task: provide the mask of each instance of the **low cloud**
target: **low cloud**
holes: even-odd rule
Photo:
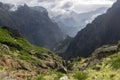
[[[78,13],[88,12],[89,11],[94,10],[101,7],[110,7],[113,3],[115,0],[0,0],[0,2],[9,3],[17,5],[23,4],[25,3],[29,5],[30,6],[42,6],[46,8],[49,12],[51,16],[56,15],[63,14],[68,11],[74,11]]]

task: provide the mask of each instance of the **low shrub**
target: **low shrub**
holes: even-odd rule
[[[87,80],[88,76],[86,73],[78,72],[76,72],[73,76],[75,79],[80,80]]]

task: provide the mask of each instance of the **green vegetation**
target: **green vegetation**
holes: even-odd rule
[[[46,74],[42,74],[33,80],[49,80],[47,79],[52,80],[58,80],[62,77],[66,75],[60,72],[59,72],[55,71],[57,72],[53,71],[51,72],[50,72]]]
[[[20,80],[29,79],[31,80],[32,79],[35,77],[36,77],[35,80],[44,80],[41,75],[38,78],[37,76],[41,74],[42,73],[47,73],[52,70],[54,71],[53,67],[50,66],[56,66],[56,67],[62,64],[62,59],[54,54],[54,53],[44,48],[35,46],[31,44],[25,39],[22,37],[18,35],[20,34],[13,34],[14,32],[8,30],[8,29],[1,27],[0,30],[0,70],[3,70],[3,66],[4,68],[10,75],[11,76],[14,78],[20,78]],[[19,77],[20,76],[22,77]]]
[[[19,59],[24,60],[35,62],[35,63],[38,62],[37,59],[30,55],[34,55],[37,54],[38,56],[45,57],[41,54],[44,53],[48,53],[52,55],[53,55],[53,53],[46,49],[35,46],[34,46],[28,42],[28,41],[21,37],[17,36],[13,37],[12,35],[15,35],[3,28],[0,28],[0,41],[1,45],[4,44],[9,46],[11,51],[16,52],[18,52],[19,53],[17,57],[19,57]],[[1,50],[2,54],[3,52],[6,53],[4,50]]]
[[[69,70],[70,68],[70,73],[68,73],[74,76],[70,76],[74,78],[70,78],[70,80],[74,80],[75,79],[80,80],[84,79],[82,80],[120,80],[120,77],[118,73],[120,72],[120,49],[119,51],[120,46],[117,44],[113,44],[115,45],[107,45],[104,47],[99,48],[95,51],[91,57],[87,58],[81,58],[78,60],[76,59],[71,62],[68,66]]]
[[[45,80],[44,77],[44,75],[40,75],[42,76],[39,76],[33,80]]]
[[[4,69],[1,65],[0,67],[0,71]]]
[[[88,76],[86,73],[80,72],[74,72],[76,73],[72,76],[76,79],[79,80],[87,80]]]
[[[58,72],[57,74],[56,72],[57,76],[53,79],[55,80],[59,80],[61,77],[66,76],[62,73]]]
[[[111,61],[110,62],[113,68],[116,69],[120,69],[120,52],[118,53],[114,54],[116,55],[111,56]]]

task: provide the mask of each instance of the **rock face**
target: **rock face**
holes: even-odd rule
[[[118,0],[107,12],[107,13],[97,17],[92,23],[87,25],[86,28],[82,29],[77,35],[71,43],[69,47],[66,52],[68,56],[68,57],[72,58],[77,56],[86,57],[90,56],[93,51],[97,48],[103,45],[108,44],[114,43],[118,41],[119,39],[120,41],[120,9],[119,11],[120,7],[120,1]]]
[[[10,9],[6,9],[6,7],[2,6],[6,4],[3,4],[1,2],[0,9],[0,25],[5,26],[12,26],[18,29],[22,34],[22,36],[23,36],[33,44],[44,47],[51,49],[53,49],[55,45],[56,44],[60,41],[63,40],[63,36],[61,35],[63,35],[57,24],[58,23],[51,22],[53,21],[49,18],[47,10],[41,7],[28,7],[27,5],[19,6],[17,10],[15,11],[10,11]]]

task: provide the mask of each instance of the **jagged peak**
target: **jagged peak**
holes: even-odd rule
[[[2,8],[6,10],[10,10],[13,6],[12,4],[5,4],[1,2],[0,3],[0,8]]]
[[[33,6],[35,7],[30,7],[33,9],[37,11],[44,12],[48,12],[47,9],[43,8],[45,7],[37,6]]]
[[[28,5],[26,4],[22,4],[24,5],[19,5],[18,8],[18,10],[23,10],[30,9]]]

